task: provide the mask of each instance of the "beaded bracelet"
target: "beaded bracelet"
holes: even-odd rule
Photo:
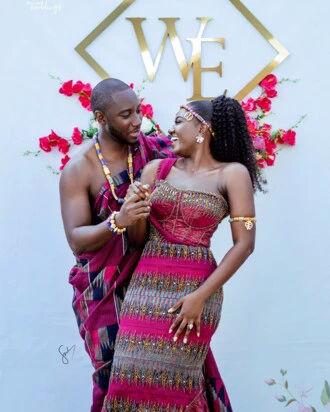
[[[244,221],[245,222],[245,226],[247,230],[251,230],[253,227],[253,222],[255,222],[257,221],[255,217],[232,217],[227,220],[231,223],[240,221]]]
[[[126,227],[123,228],[119,228],[116,224],[115,218],[118,213],[120,212],[116,211],[115,211],[107,218],[106,222],[109,230],[114,233],[119,235],[124,233],[126,231]]]

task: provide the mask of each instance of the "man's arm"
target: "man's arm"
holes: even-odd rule
[[[60,187],[61,209],[65,232],[69,245],[73,252],[78,255],[84,253],[97,251],[114,235],[109,230],[105,221],[96,225],[91,225],[92,221],[88,189],[88,178],[86,170],[88,168],[78,163],[68,164],[62,173],[60,181]]]

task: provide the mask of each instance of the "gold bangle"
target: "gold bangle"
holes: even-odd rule
[[[116,223],[115,218],[118,213],[119,213],[118,211],[114,211],[107,219],[107,225],[110,231],[111,231],[116,234],[122,234],[126,231],[126,227],[122,228],[119,228]]]
[[[242,221],[245,222],[245,226],[247,230],[250,230],[254,227],[253,222],[255,222],[257,221],[255,217],[230,217],[228,221],[231,223],[236,222]]]

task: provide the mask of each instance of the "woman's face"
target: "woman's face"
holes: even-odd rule
[[[188,112],[189,116],[191,114],[184,109],[180,109],[176,115],[174,124],[169,131],[170,136],[171,134],[172,145],[174,154],[181,157],[189,157],[196,149],[197,142],[195,137],[199,134],[201,127],[201,123],[197,119],[193,118],[191,120],[187,120],[185,116]]]

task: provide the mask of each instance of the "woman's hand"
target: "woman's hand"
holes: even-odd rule
[[[173,307],[169,309],[168,313],[173,313],[181,307],[181,310],[176,319],[173,323],[170,328],[169,333],[172,333],[174,329],[178,328],[173,339],[175,341],[177,340],[179,335],[186,329],[184,338],[182,343],[187,343],[189,334],[194,327],[196,327],[197,338],[200,336],[200,322],[201,316],[205,303],[205,301],[197,291],[192,293],[185,296],[178,301]]]
[[[135,194],[133,194],[125,201],[115,219],[116,221],[116,225],[120,228],[128,227],[133,225],[140,219],[145,219],[149,216],[151,203],[149,198],[145,200],[141,200],[139,196]]]
[[[128,199],[132,196],[137,195],[141,200],[145,200],[149,198],[150,198],[151,192],[150,186],[147,184],[142,184],[142,183],[138,181],[134,181],[134,183],[129,186],[126,196],[126,199]]]

